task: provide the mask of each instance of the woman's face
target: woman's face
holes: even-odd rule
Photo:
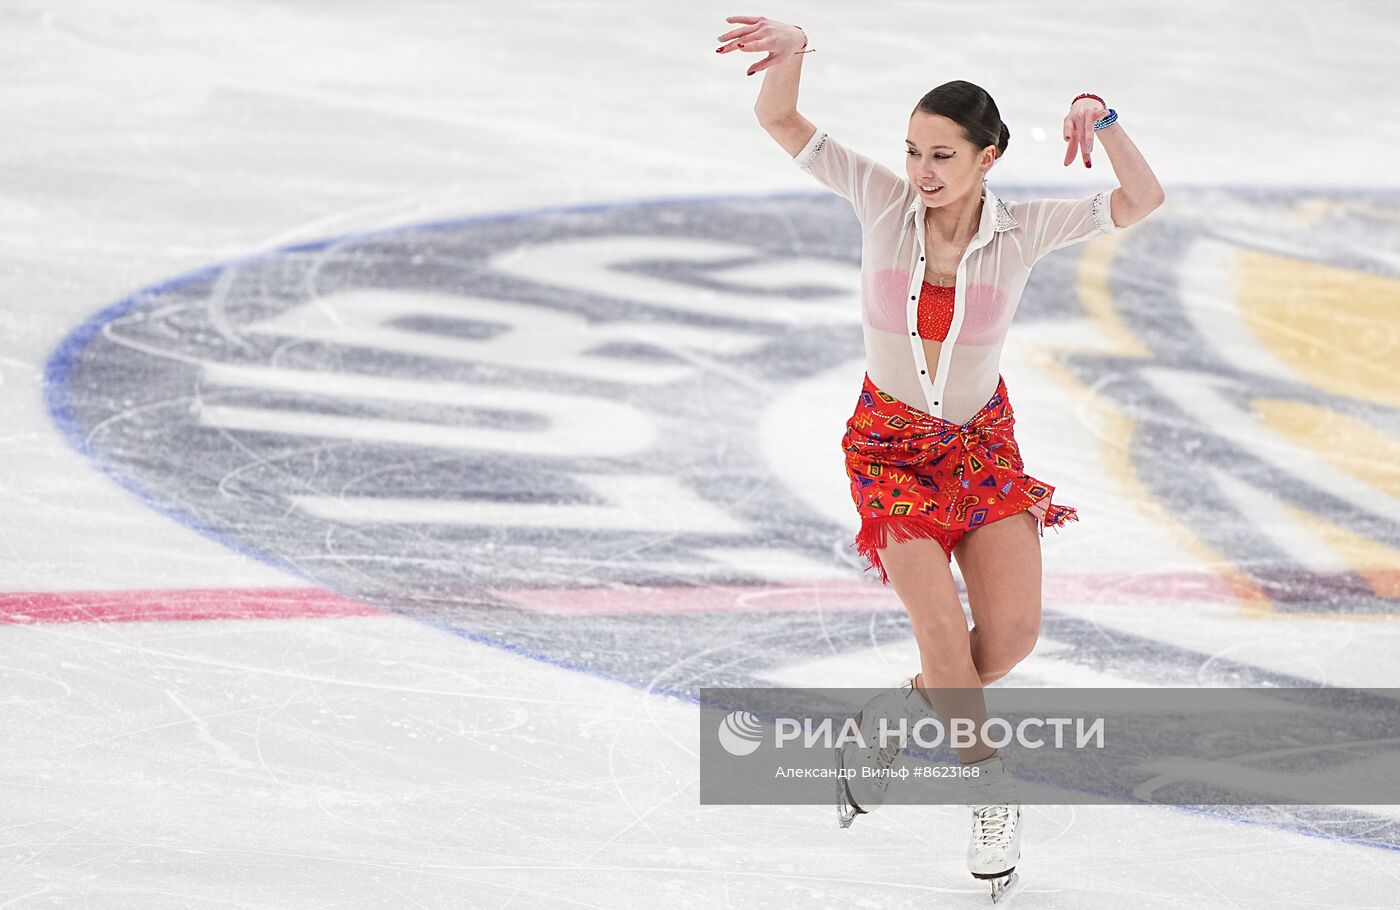
[[[906,170],[908,178],[928,207],[942,207],[974,191],[980,198],[982,178],[995,162],[996,149],[993,145],[979,151],[966,139],[960,126],[949,118],[916,110],[910,119],[906,144]]]

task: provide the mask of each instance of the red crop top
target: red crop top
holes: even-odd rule
[[[956,285],[944,287],[924,281],[918,305],[917,322],[920,338],[944,342],[953,319]]]

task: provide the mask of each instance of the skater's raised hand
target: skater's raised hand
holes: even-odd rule
[[[1068,145],[1063,165],[1068,166],[1077,154],[1081,154],[1086,168],[1092,167],[1090,156],[1093,148],[1095,132],[1093,128],[1094,122],[1107,115],[1108,111],[1101,102],[1093,98],[1080,98],[1073,103],[1063,122],[1063,135]]]
[[[771,66],[776,62],[800,51],[806,44],[805,34],[800,27],[759,16],[732,16],[726,18],[726,22],[739,24],[735,29],[717,38],[723,44],[715,50],[718,54],[737,50],[753,53],[767,53],[766,57],[749,68],[747,74],[752,75]]]

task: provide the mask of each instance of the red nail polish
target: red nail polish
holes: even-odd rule
[[[1090,161],[1091,162],[1086,162],[1086,167],[1091,168],[1092,166],[1092,162]]]

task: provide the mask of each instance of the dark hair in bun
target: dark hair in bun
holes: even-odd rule
[[[1009,129],[1002,121],[996,104],[989,94],[979,86],[962,80],[955,80],[939,85],[921,98],[913,111],[946,117],[959,124],[968,140],[978,149],[995,145],[998,159],[1005,153],[1010,137]]]

